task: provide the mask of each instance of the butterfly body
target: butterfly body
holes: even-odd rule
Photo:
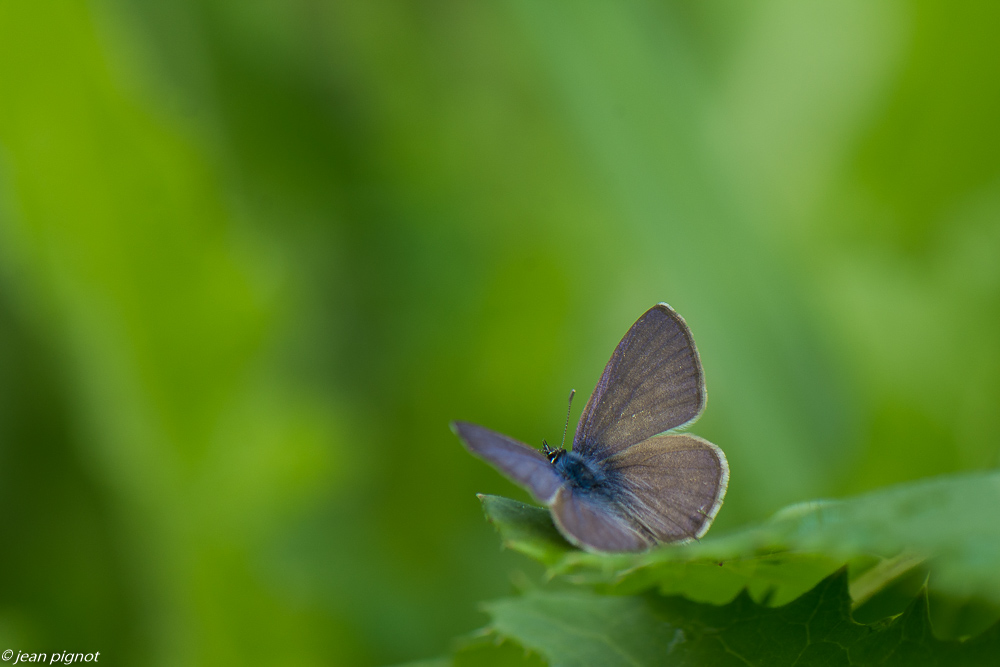
[[[562,450],[562,454],[557,456],[556,460],[552,464],[571,488],[583,491],[599,491],[606,483],[607,477],[599,464],[592,462],[575,452]]]
[[[466,422],[454,422],[453,429],[471,452],[490,463],[550,508],[555,524],[569,541],[590,551],[638,551],[661,543],[696,539],[706,532],[720,507],[727,487],[729,472],[726,458],[718,447],[694,435],[671,432],[694,421],[704,409],[706,396],[703,372],[692,336],[682,318],[663,302],[643,314],[617,346],[581,416],[570,451],[543,444],[542,452],[497,432]]]

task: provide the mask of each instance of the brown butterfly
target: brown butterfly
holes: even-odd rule
[[[549,507],[556,526],[569,541],[585,550],[602,552],[639,551],[661,543],[698,539],[708,530],[723,501],[730,473],[723,450],[703,439],[686,433],[665,433],[693,423],[704,410],[706,399],[704,375],[690,330],[682,318],[664,302],[643,313],[618,344],[580,418],[570,451],[545,445],[541,451],[492,430],[467,422],[454,422],[451,427],[474,455],[484,459]]]

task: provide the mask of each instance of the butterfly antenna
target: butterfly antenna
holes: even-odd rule
[[[565,441],[568,430],[568,425],[571,413],[572,400],[575,394],[575,389],[572,389],[569,395],[567,415],[564,430],[561,447],[564,449],[565,445]]]

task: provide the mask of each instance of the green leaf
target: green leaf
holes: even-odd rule
[[[719,604],[729,601],[746,587],[757,601],[767,597],[774,605],[786,602],[808,590],[843,564],[842,560],[819,555],[785,552],[720,560],[699,558],[698,554],[678,547],[665,547],[674,560],[642,564],[644,556],[632,554],[590,554],[577,549],[565,540],[554,525],[547,510],[502,497],[481,495],[485,513],[500,533],[504,546],[532,557],[549,567],[549,574],[553,576],[561,574],[574,583],[609,587],[619,594],[655,588],[664,594],[682,594],[694,600]]]
[[[497,529],[501,536],[504,546],[525,554],[550,567],[557,566],[570,554],[578,550],[566,540],[555,526],[548,510],[499,496],[478,494],[487,518]]]
[[[543,656],[553,667],[570,667],[578,665],[764,665],[768,666],[795,665],[972,665],[990,664],[1000,652],[1000,624],[978,637],[964,642],[937,640],[931,633],[925,594],[918,596],[900,616],[870,625],[858,624],[850,618],[851,602],[846,571],[839,571],[796,600],[782,607],[766,607],[742,593],[726,606],[698,603],[679,597],[664,597],[652,593],[640,596],[610,596],[584,592],[531,592],[519,598],[500,600],[487,605],[493,632]]]
[[[1000,506],[1000,473],[993,471],[935,478],[899,485],[848,499],[802,503],[780,511],[768,521],[725,535],[707,537],[699,542],[665,546],[640,554],[593,554],[574,549],[558,534],[547,511],[498,497],[482,496],[485,511],[508,547],[542,561],[553,575],[565,575],[575,582],[611,586],[620,594],[655,588],[670,594],[680,593],[695,600],[719,603],[729,600],[746,586],[757,601],[769,596],[771,604],[781,604],[797,597],[849,561],[857,574],[869,573],[858,592],[867,598],[904,569],[927,561],[933,589],[960,598],[974,596],[1000,603],[1000,526],[991,513],[979,509]]]
[[[536,653],[525,648],[520,644],[510,641],[494,632],[490,631],[465,639],[460,642],[454,653],[452,667],[544,667],[547,663]]]

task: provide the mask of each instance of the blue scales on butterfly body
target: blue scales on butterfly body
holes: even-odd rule
[[[573,451],[555,450],[560,452],[551,463],[572,488],[587,491],[599,489],[607,480],[607,476],[601,467]]]

